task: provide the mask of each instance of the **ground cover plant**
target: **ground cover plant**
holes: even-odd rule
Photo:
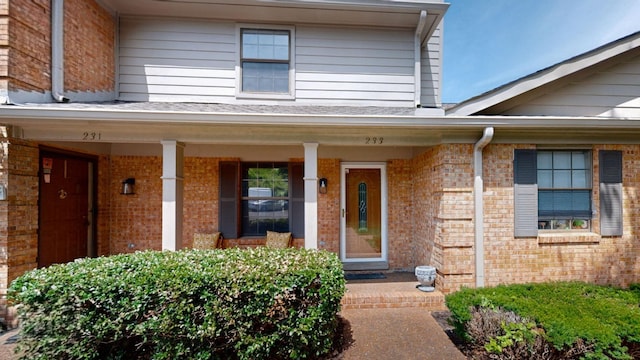
[[[328,252],[299,249],[259,249],[194,250],[171,252],[148,251],[78,261],[31,271],[12,282],[8,294],[10,302],[17,304],[21,327],[20,349],[24,359],[294,359],[319,357],[331,350],[333,337],[338,321],[337,315],[345,288],[342,266],[336,255]]]
[[[579,282],[560,282],[554,283],[509,285],[477,289],[464,289],[446,296],[446,304],[451,312],[450,320],[456,331],[466,342],[466,352],[478,359],[640,359],[640,289],[634,286],[629,289],[622,289]]]

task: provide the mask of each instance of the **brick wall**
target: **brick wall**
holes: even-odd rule
[[[219,172],[219,159],[213,158],[200,158],[186,157],[184,163],[184,183],[183,246],[191,247],[194,232],[213,232],[218,230]]]
[[[111,230],[110,226],[111,206],[111,169],[110,158],[105,155],[99,155],[97,163],[97,205],[95,208],[96,214],[96,240],[97,244],[96,253],[99,257],[109,255],[111,250],[110,241],[110,236]]]
[[[387,163],[388,196],[388,258],[390,270],[407,270],[412,271],[416,263],[414,247],[414,235],[412,229],[412,221],[411,216],[406,216],[413,213],[413,189],[412,168],[411,161],[407,160],[392,160]]]
[[[45,92],[51,90],[51,9],[49,0],[0,0],[0,90]],[[95,1],[79,0],[65,0],[64,23],[65,38],[64,61],[65,91],[85,92],[98,91],[113,91],[115,86],[115,49],[114,45],[116,25],[114,18]]]
[[[318,164],[318,178],[327,178],[328,186],[326,194],[318,194],[318,236],[319,248],[325,250],[338,254],[340,247],[340,180],[340,160],[336,159],[319,159]]]
[[[537,238],[513,238],[513,170],[512,166],[514,146],[491,144],[485,150],[485,170],[485,185],[485,252],[486,286],[508,283],[577,280],[624,286],[640,281],[640,245],[637,241],[640,211],[638,193],[640,186],[640,147],[636,145],[603,146],[599,145],[593,146],[593,204],[596,214],[600,214],[598,183],[598,150],[602,149],[623,151],[623,195],[624,237],[600,237],[598,215],[594,217],[591,233],[582,235],[571,234],[563,235],[546,235],[541,233]],[[519,145],[518,148],[532,148],[534,145]]]
[[[5,185],[7,190],[7,200],[0,201],[0,317],[4,317],[7,324],[14,325],[15,315],[12,311],[7,311],[6,294],[6,289],[9,283],[26,271],[35,268],[37,264],[37,239],[38,217],[37,199],[38,195],[38,150],[37,145],[31,142],[4,137],[0,139],[0,184]],[[12,133],[4,128],[0,132],[3,134]]]
[[[433,147],[413,159],[414,195],[413,229],[415,234],[416,265],[428,265],[436,267],[438,274],[435,285],[442,291],[447,292],[458,288],[462,285],[469,285],[473,278],[474,265],[473,240],[473,191],[472,144],[448,144]]]
[[[49,1],[42,0],[38,1],[28,0],[0,0],[0,32],[0,77],[4,90],[11,90],[44,91],[50,89],[50,21],[51,17]]]
[[[110,183],[109,187],[110,195],[110,253],[125,253],[148,249],[155,250],[162,250],[162,158],[151,156],[112,156],[110,163]],[[122,181],[128,178],[135,178],[135,195],[120,195]]]
[[[116,28],[115,19],[95,1],[79,0],[65,0],[64,9],[64,41],[65,45],[64,58],[65,72],[64,85],[65,91],[80,92],[107,91],[113,91],[115,86],[115,34]]]

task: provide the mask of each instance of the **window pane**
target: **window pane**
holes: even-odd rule
[[[539,151],[537,155],[537,165],[538,169],[552,169],[553,167],[552,156],[552,152],[546,151]]]
[[[570,191],[553,191],[553,210],[557,215],[564,214],[568,213],[572,208],[572,195]]]
[[[538,201],[538,208],[539,212],[551,212],[553,209],[553,195],[552,191],[541,191],[539,192]]]
[[[591,166],[588,166],[589,162],[587,157],[588,153],[584,152],[573,152],[572,155],[572,168],[575,169],[587,169]]]
[[[572,210],[575,210],[585,212],[590,212],[591,206],[591,199],[589,191],[574,191],[572,195]]]
[[[554,182],[553,187],[556,188],[570,188],[571,186],[571,171],[569,170],[554,170],[553,172]]]
[[[244,29],[242,32],[242,58],[247,59],[276,60],[283,60],[285,61],[289,59],[289,31],[258,30]]]
[[[242,201],[243,214],[242,225],[242,232],[244,236],[264,236],[267,231],[272,231],[285,232],[289,231],[288,200],[269,201],[265,200],[257,207],[251,204],[251,200]]]
[[[590,187],[590,185],[588,177],[588,171],[586,170],[573,170],[572,173],[572,187],[575,188],[585,188]]]
[[[253,166],[243,166],[243,197],[263,198],[280,197],[288,197],[288,168],[286,164],[281,164],[266,163],[262,164],[257,164]]]
[[[556,169],[571,169],[571,152],[566,152],[558,151],[553,153],[553,168]]]
[[[252,92],[287,93],[289,92],[289,65],[280,63],[243,62],[243,91]]]
[[[552,188],[553,186],[552,170],[538,170],[537,175],[537,179],[538,187],[541,188]]]

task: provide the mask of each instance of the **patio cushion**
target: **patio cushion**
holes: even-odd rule
[[[266,241],[265,246],[273,248],[286,248],[290,246],[292,238],[291,232],[280,233],[280,232],[267,231]]]
[[[193,239],[193,243],[192,245],[193,249],[203,249],[201,250],[210,249],[214,249],[218,248],[218,244],[220,239],[221,232],[215,232],[213,233],[194,233]]]

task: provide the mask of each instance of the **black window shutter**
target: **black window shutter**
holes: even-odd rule
[[[538,235],[538,198],[537,175],[537,155],[536,150],[526,149],[516,149],[514,152],[514,237],[534,237]]]
[[[603,236],[623,236],[622,178],[622,151],[602,150],[599,152],[600,202],[600,234]]]
[[[220,182],[219,211],[219,230],[225,238],[232,239],[238,238],[239,232],[239,176],[240,166],[239,162],[221,162],[219,168]]]
[[[290,227],[293,237],[298,238],[303,238],[305,235],[305,225],[304,221],[305,217],[304,210],[305,205],[304,182],[304,163],[291,163],[290,166],[289,176],[290,188],[290,196],[289,213]]]

